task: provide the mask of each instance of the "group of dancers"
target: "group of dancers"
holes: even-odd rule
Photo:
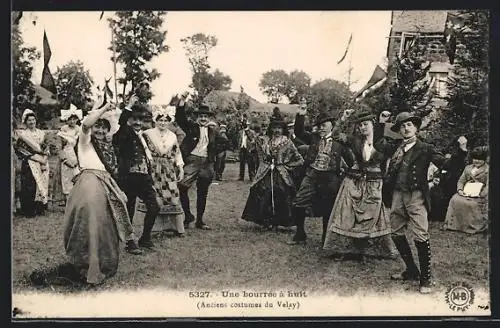
[[[293,138],[287,135],[288,126],[278,110],[273,111],[266,133],[252,136],[259,154],[258,167],[252,177],[252,182],[242,218],[268,228],[282,226],[296,226],[295,236],[287,244],[298,245],[306,243],[305,220],[307,216],[323,217],[322,248],[333,251],[336,260],[343,260],[354,254],[359,259],[369,256],[394,258],[399,253],[406,266],[402,272],[392,275],[392,280],[418,280],[420,293],[432,292],[428,215],[430,207],[428,172],[430,164],[445,168],[450,159],[416,137],[422,122],[420,118],[408,112],[399,113],[391,127],[392,131],[401,135],[403,139],[395,139],[385,136],[384,132],[390,113],[384,112],[378,117],[363,105],[352,114],[346,110],[339,120],[325,112],[320,113],[312,123],[313,131],[305,131],[307,105],[301,104],[295,117]],[[209,187],[216,176],[215,167],[222,143],[227,143],[227,137],[220,130],[209,107],[202,105],[194,111],[195,119],[189,119],[185,109],[185,98],[176,99],[175,108],[161,109],[153,113],[155,128],[143,131],[143,122],[148,110],[133,97],[120,113],[119,127],[114,128],[111,117],[116,107],[101,97],[83,120],[74,147],[79,170],[68,198],[65,210],[64,246],[76,276],[85,283],[96,284],[115,274],[118,268],[119,242],[125,242],[127,252],[136,255],[154,247],[151,234],[157,220],[170,221],[178,237],[194,222],[195,229],[211,230],[204,217]],[[134,214],[141,215],[144,221],[142,234],[137,240],[132,225]],[[191,212],[188,191],[196,183],[196,214]],[[406,233],[409,229],[418,253],[419,266],[415,263]],[[339,126],[349,121],[355,125],[354,133],[349,136],[340,132]],[[182,140],[167,127],[174,119],[183,132]],[[309,146],[300,152],[294,142],[295,137]],[[465,142],[460,149],[467,151]]]

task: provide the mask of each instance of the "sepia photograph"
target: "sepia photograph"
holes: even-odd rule
[[[11,11],[11,219],[12,321],[38,319],[122,319],[338,317],[490,317],[489,127],[489,91],[490,13],[486,10],[331,11]]]

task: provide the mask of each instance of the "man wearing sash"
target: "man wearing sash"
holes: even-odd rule
[[[128,105],[124,109],[120,118],[121,124],[120,128],[113,136],[113,145],[117,154],[118,164],[119,184],[127,196],[127,207],[130,218],[132,222],[135,211],[137,196],[143,201],[146,207],[146,213],[144,219],[143,233],[139,240],[139,246],[151,249],[154,245],[151,239],[151,234],[159,209],[159,205],[156,198],[156,193],[153,186],[153,180],[151,174],[151,167],[152,155],[142,134],[142,124],[147,111],[144,105],[137,103],[137,97],[132,97]]]

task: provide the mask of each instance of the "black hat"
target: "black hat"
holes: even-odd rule
[[[146,105],[135,103],[137,104],[134,104],[129,112],[130,117],[134,117],[145,118],[148,114],[149,111],[148,110],[146,106]]]
[[[215,115],[213,111],[211,111],[210,107],[206,105],[202,104],[203,105],[200,105],[198,109],[193,112],[197,115],[202,114],[207,114],[213,116]]]
[[[408,112],[400,112],[396,117],[394,125],[390,129],[395,132],[399,132],[400,128],[400,127],[404,122],[411,121],[418,128],[420,128],[422,122],[421,118],[415,115]]]
[[[283,118],[278,107],[275,107],[273,110],[273,114],[271,115],[269,124],[269,128],[279,127],[282,128],[286,128],[286,123]]]
[[[488,159],[487,158],[487,153],[488,155],[487,149],[486,147],[482,147],[478,146],[473,149],[470,154],[471,159],[484,160]]]
[[[356,124],[359,123],[366,121],[371,121],[375,119],[377,117],[369,110],[365,110],[361,110],[360,111],[355,113],[352,118],[352,122]]]
[[[316,117],[314,125],[318,126],[319,125],[325,122],[330,121],[334,121],[335,119],[335,118],[330,112],[326,112],[326,111],[324,112],[320,112]]]

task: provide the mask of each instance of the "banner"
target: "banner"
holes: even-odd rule
[[[57,90],[54,78],[53,77],[48,66],[52,54],[51,51],[48,41],[47,36],[45,31],[44,30],[43,44],[44,62],[44,66],[42,75],[41,86],[54,94],[57,94]]]
[[[352,40],[352,32],[348,41],[347,48],[346,46],[345,52],[341,59],[336,63],[339,64],[346,58],[346,57],[349,50],[350,45]]]
[[[386,78],[387,74],[379,65],[377,65],[371,77],[366,85],[356,93],[355,98],[355,99],[360,97],[363,93],[364,92],[372,87],[381,81]]]

